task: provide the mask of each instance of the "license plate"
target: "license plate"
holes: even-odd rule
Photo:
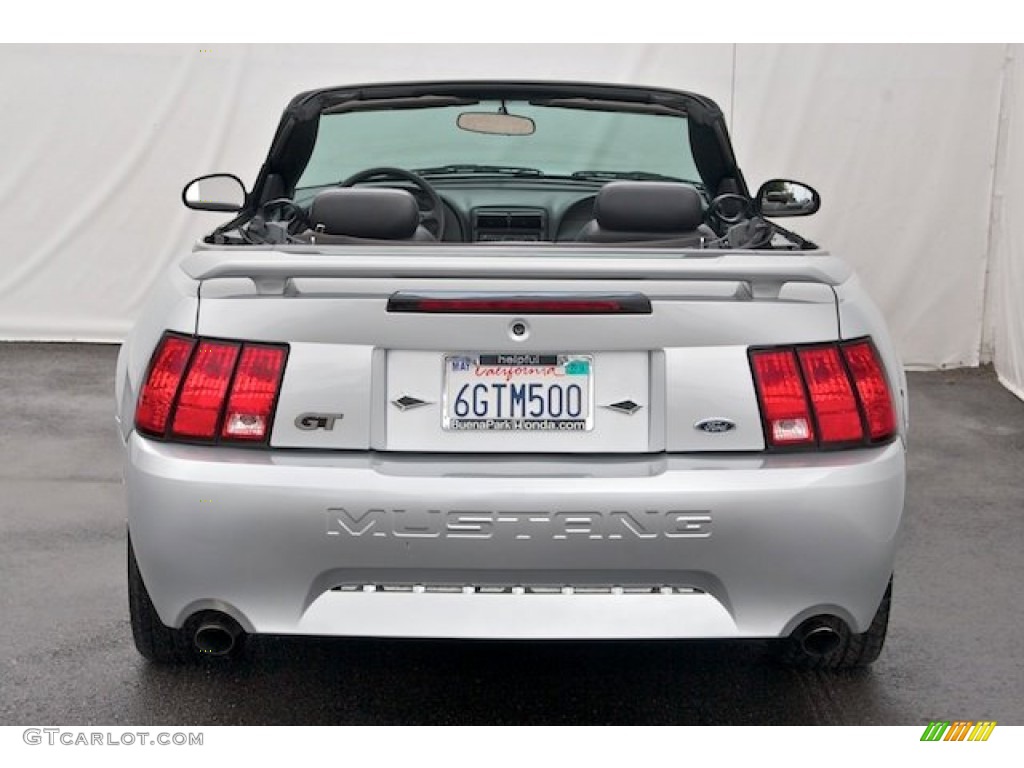
[[[451,354],[444,357],[444,375],[443,429],[451,431],[528,431],[545,432],[590,431],[593,426],[592,402],[593,358],[589,355],[563,354],[529,354],[493,353],[489,354]]]

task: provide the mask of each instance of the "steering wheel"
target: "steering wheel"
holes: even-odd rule
[[[288,235],[295,235],[311,227],[306,210],[291,199],[282,197],[269,200],[263,203],[260,208],[259,213],[265,221],[285,224]]]
[[[709,213],[725,224],[735,224],[751,217],[754,213],[751,201],[743,195],[731,193],[724,193],[714,198],[709,205]]]
[[[364,182],[390,179],[408,182],[416,187],[427,196],[429,203],[428,207],[420,207],[420,224],[425,228],[439,241],[443,239],[445,227],[444,205],[436,190],[420,176],[408,170],[392,167],[375,167],[358,172],[345,180],[338,186],[345,187],[351,187]]]

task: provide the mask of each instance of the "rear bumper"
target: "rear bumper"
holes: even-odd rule
[[[856,631],[865,631],[885,590],[891,572],[904,495],[904,448],[900,441],[876,448],[826,454],[621,457],[471,457],[257,451],[162,444],[131,434],[127,446],[126,478],[132,543],[151,598],[164,623],[179,627],[195,611],[214,608],[232,614],[249,633],[479,638],[773,637],[786,635],[806,617],[824,613],[839,616]]]

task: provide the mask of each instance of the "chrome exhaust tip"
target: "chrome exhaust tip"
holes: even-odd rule
[[[203,656],[222,657],[231,654],[238,645],[243,630],[234,620],[226,615],[205,615],[196,628],[193,637],[193,646],[196,652]]]
[[[825,656],[839,648],[842,638],[839,632],[833,627],[827,624],[821,623],[810,626],[801,634],[800,639],[801,646],[805,652],[813,656]]]

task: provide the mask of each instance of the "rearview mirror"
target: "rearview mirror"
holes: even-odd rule
[[[457,119],[457,125],[460,129],[476,133],[513,136],[521,136],[532,135],[536,129],[534,121],[528,117],[510,114],[506,112],[462,112]]]
[[[795,181],[782,179],[774,179],[763,183],[756,196],[757,211],[764,217],[790,217],[811,215],[819,210],[821,202],[820,195],[810,186]]]
[[[194,179],[185,186],[182,193],[182,200],[185,206],[193,210],[224,212],[238,212],[244,207],[247,197],[245,186],[239,178],[230,174],[212,174]]]

